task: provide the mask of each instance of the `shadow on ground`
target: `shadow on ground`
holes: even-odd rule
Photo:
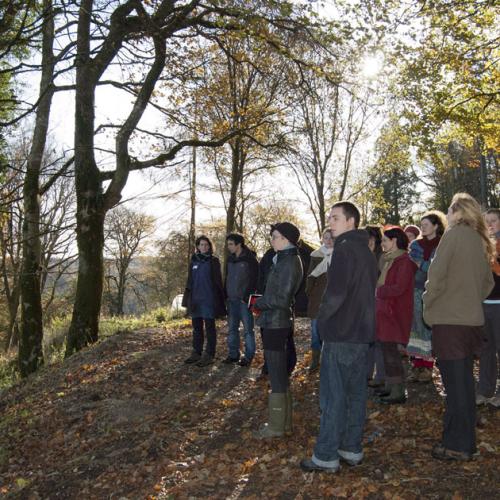
[[[262,359],[260,351],[251,369],[220,363],[225,355],[225,330],[220,328],[218,362],[207,368],[184,365],[183,360],[190,353],[190,331],[188,325],[174,330],[143,330],[116,335],[74,356],[62,364],[48,368],[0,396],[0,494],[9,498],[239,498],[454,498],[494,498],[497,490],[498,413],[489,407],[479,409],[478,442],[481,454],[472,462],[464,464],[447,464],[430,459],[430,449],[439,436],[443,405],[437,372],[433,384],[410,386],[408,404],[383,408],[370,398],[365,436],[365,460],[361,466],[342,469],[338,475],[306,475],[297,467],[300,459],[310,455],[319,423],[318,393],[319,377],[307,373],[309,328],[306,320],[299,320],[296,334],[299,362],[293,376],[292,387],[295,399],[294,432],[290,438],[259,442],[251,434],[266,418],[267,383],[256,381]]]

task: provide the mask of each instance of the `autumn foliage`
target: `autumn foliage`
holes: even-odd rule
[[[432,444],[439,438],[443,405],[440,381],[436,371],[433,384],[410,387],[409,401],[405,406],[380,407],[370,397],[364,443],[365,457],[363,464],[355,468],[343,467],[339,474],[303,474],[298,466],[300,459],[310,455],[319,426],[318,375],[310,376],[307,372],[309,332],[308,324],[300,319],[296,334],[299,362],[292,378],[292,389],[295,397],[294,434],[289,438],[263,442],[253,439],[252,433],[266,417],[266,383],[255,381],[262,358],[259,352],[252,369],[216,364],[207,369],[189,367],[182,362],[190,350],[190,326],[188,322],[167,329],[143,330],[118,334],[76,354],[62,364],[50,366],[0,395],[0,492],[9,498],[238,498],[402,498],[491,498],[495,496],[498,465],[498,415],[492,408],[480,407],[478,415],[478,455],[472,463],[450,464],[433,460],[430,455]],[[225,354],[225,332],[221,324],[218,351],[219,359]]]

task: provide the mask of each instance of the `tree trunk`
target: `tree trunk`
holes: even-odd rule
[[[196,147],[193,147],[193,153],[191,174],[190,185],[190,211],[191,215],[190,220],[189,234],[188,245],[188,256],[187,254],[188,265],[189,267],[191,256],[194,250],[196,235],[196,192],[197,182],[196,178],[197,170],[197,156]]]
[[[98,323],[101,307],[103,280],[104,214],[101,209],[102,201],[102,194],[94,192],[93,197],[78,195],[77,206],[77,240],[79,256],[76,295],[71,324],[69,329],[66,350],[66,356],[70,355],[91,343],[95,343],[98,339]],[[76,184],[82,183],[82,178]]]
[[[19,340],[19,333],[18,318],[17,318],[19,306],[19,293],[15,291],[13,296],[9,299],[9,322],[5,346],[5,350],[8,351],[12,348],[18,346]]]
[[[28,161],[23,191],[24,205],[23,238],[23,255],[20,285],[22,295],[21,308],[21,335],[19,347],[19,360],[20,373],[24,377],[36,371],[43,362],[42,342],[43,332],[40,274],[41,268],[40,264],[41,252],[39,224],[40,220],[40,211],[38,195],[39,189],[39,178],[41,158],[36,156],[43,153],[44,145],[35,140]]]
[[[393,206],[394,212],[394,217],[393,224],[398,225],[400,224],[399,201],[400,192],[399,177],[399,173],[396,169],[394,176],[394,208]]]
[[[17,319],[16,319],[12,327],[11,333],[7,343],[6,344],[6,350],[7,352],[14,348],[18,346],[19,340],[19,328]]]
[[[75,302],[66,347],[66,357],[85,346],[98,340],[98,325],[102,296],[104,268],[103,256],[105,211],[103,207],[102,183],[94,155],[94,123],[95,119],[94,106],[95,87],[98,76],[90,58],[90,31],[92,7],[92,0],[83,0],[80,7],[78,30],[75,102],[75,182],[77,197],[77,219],[78,273]]]
[[[20,297],[20,285],[19,281],[20,277],[20,251],[15,249],[20,243],[14,243],[15,235],[13,228],[13,211],[11,208],[8,214],[7,229],[7,239],[0,228],[0,248],[2,249],[1,262],[2,262],[1,271],[5,297],[7,302],[9,317],[9,323],[7,331],[5,346],[5,351],[9,351],[12,348],[18,346],[19,339],[18,324],[18,316]],[[7,270],[7,261],[10,260],[10,266]],[[13,279],[9,281],[9,271]],[[22,223],[18,234],[22,232]],[[8,244],[11,249],[6,249]]]
[[[238,189],[241,181],[241,167],[240,162],[241,150],[240,152],[241,143],[241,139],[236,139],[235,144],[231,146],[232,156],[232,165],[231,180],[230,195],[228,205],[226,220],[226,233],[230,233],[234,231],[236,226],[236,210]]]
[[[40,215],[39,190],[39,180],[44,151],[46,142],[53,91],[53,86],[52,82],[54,70],[53,44],[54,38],[54,22],[51,0],[43,0],[44,17],[42,51],[42,72],[40,86],[40,102],[37,110],[33,140],[27,163],[27,168],[23,190],[24,208],[23,235],[23,257],[20,284],[22,298],[21,303],[21,333],[18,359],[21,376],[25,377],[34,372],[43,364],[43,353],[42,348],[43,330],[40,274],[41,270]]]
[[[326,227],[326,218],[325,199],[324,186],[321,184],[317,190],[319,218],[321,228],[320,226],[318,229],[318,234],[321,241],[323,232]]]
[[[127,279],[127,274],[128,264],[121,264],[119,272],[117,296],[117,316],[123,316],[124,312],[124,302],[125,290]]]

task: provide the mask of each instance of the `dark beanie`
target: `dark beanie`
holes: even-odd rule
[[[418,238],[420,235],[420,230],[417,226],[413,225],[408,225],[404,228],[404,232],[410,232],[414,234],[415,238]]]
[[[275,229],[290,242],[294,245],[297,245],[300,238],[300,232],[298,228],[293,224],[289,222],[281,222],[271,226],[271,234]]]

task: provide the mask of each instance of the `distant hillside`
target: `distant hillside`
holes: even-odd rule
[[[149,256],[140,256],[132,260],[128,273],[132,276],[127,285],[127,290],[125,295],[124,310],[125,314],[136,315],[157,307],[170,305],[175,296],[183,292],[183,287],[179,286],[171,291],[168,285],[166,271],[164,274],[154,270],[153,264],[155,257]],[[71,295],[76,283],[78,268],[78,260],[75,260],[63,275],[59,277],[56,287],[56,295]],[[109,286],[113,286],[109,276],[118,276],[113,264],[113,260],[104,258],[105,278],[104,303],[109,299]],[[50,273],[47,279],[47,288],[51,287],[56,277],[56,273]],[[181,276],[180,282],[185,283],[185,276]],[[111,287],[113,294],[116,288]],[[112,285],[107,285],[108,281]],[[50,264],[54,265],[56,261]]]

